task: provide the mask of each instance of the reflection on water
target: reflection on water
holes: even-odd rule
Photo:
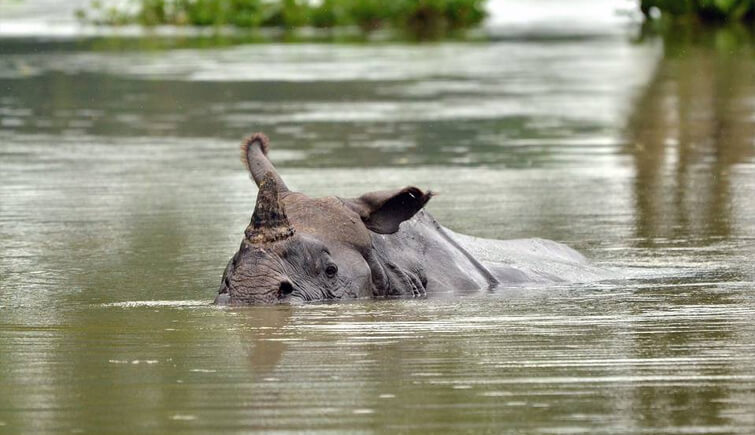
[[[0,59],[0,388],[0,427],[13,432],[126,430],[130,432],[288,430],[484,431],[654,433],[658,432],[751,433],[755,430],[755,342],[752,256],[755,234],[754,98],[752,36],[719,34],[632,43],[616,34],[586,38],[522,38],[482,44],[445,43],[430,46],[246,45],[210,50],[180,49],[157,52],[94,52],[85,45],[25,41],[35,51],[8,50]],[[597,263],[631,270],[631,280],[537,288],[504,289],[496,294],[452,300],[375,301],[230,310],[209,306],[221,271],[251,213],[256,192],[237,159],[236,142],[251,130],[265,130],[273,137],[273,155],[289,185],[313,195],[349,195],[411,183],[441,192],[428,206],[437,219],[458,231],[491,238],[542,237],[563,241],[582,250]]]
[[[638,102],[629,124],[630,143],[627,150],[633,157],[637,173],[635,184],[637,217],[637,234],[641,243],[653,243],[659,238],[685,242],[691,238],[699,238],[707,241],[728,239],[737,228],[736,221],[749,216],[736,216],[736,189],[743,184],[741,178],[753,175],[740,167],[750,164],[755,153],[753,112],[755,108],[755,63],[753,59],[752,34],[739,34],[732,28],[708,33],[674,34],[665,41],[665,56]]]

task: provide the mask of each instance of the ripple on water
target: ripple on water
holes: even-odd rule
[[[209,300],[181,300],[177,301],[171,300],[146,300],[144,301],[128,301],[107,303],[99,304],[100,307],[113,308],[130,308],[153,307],[187,308],[198,307],[208,307],[213,306]]]

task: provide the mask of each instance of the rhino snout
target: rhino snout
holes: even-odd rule
[[[215,306],[216,305],[229,305],[230,303],[230,295],[227,293],[219,293],[216,297],[214,301]]]

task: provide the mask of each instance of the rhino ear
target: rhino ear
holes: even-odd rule
[[[411,186],[396,190],[379,191],[367,193],[358,198],[344,201],[348,207],[358,214],[368,229],[381,234],[390,234],[398,231],[400,223],[409,219],[422,209],[432,196],[432,192],[425,193],[417,187]]]

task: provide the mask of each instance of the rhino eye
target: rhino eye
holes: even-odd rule
[[[334,264],[330,264],[326,267],[325,271],[326,275],[330,278],[332,278],[337,274],[338,270],[337,266]]]

